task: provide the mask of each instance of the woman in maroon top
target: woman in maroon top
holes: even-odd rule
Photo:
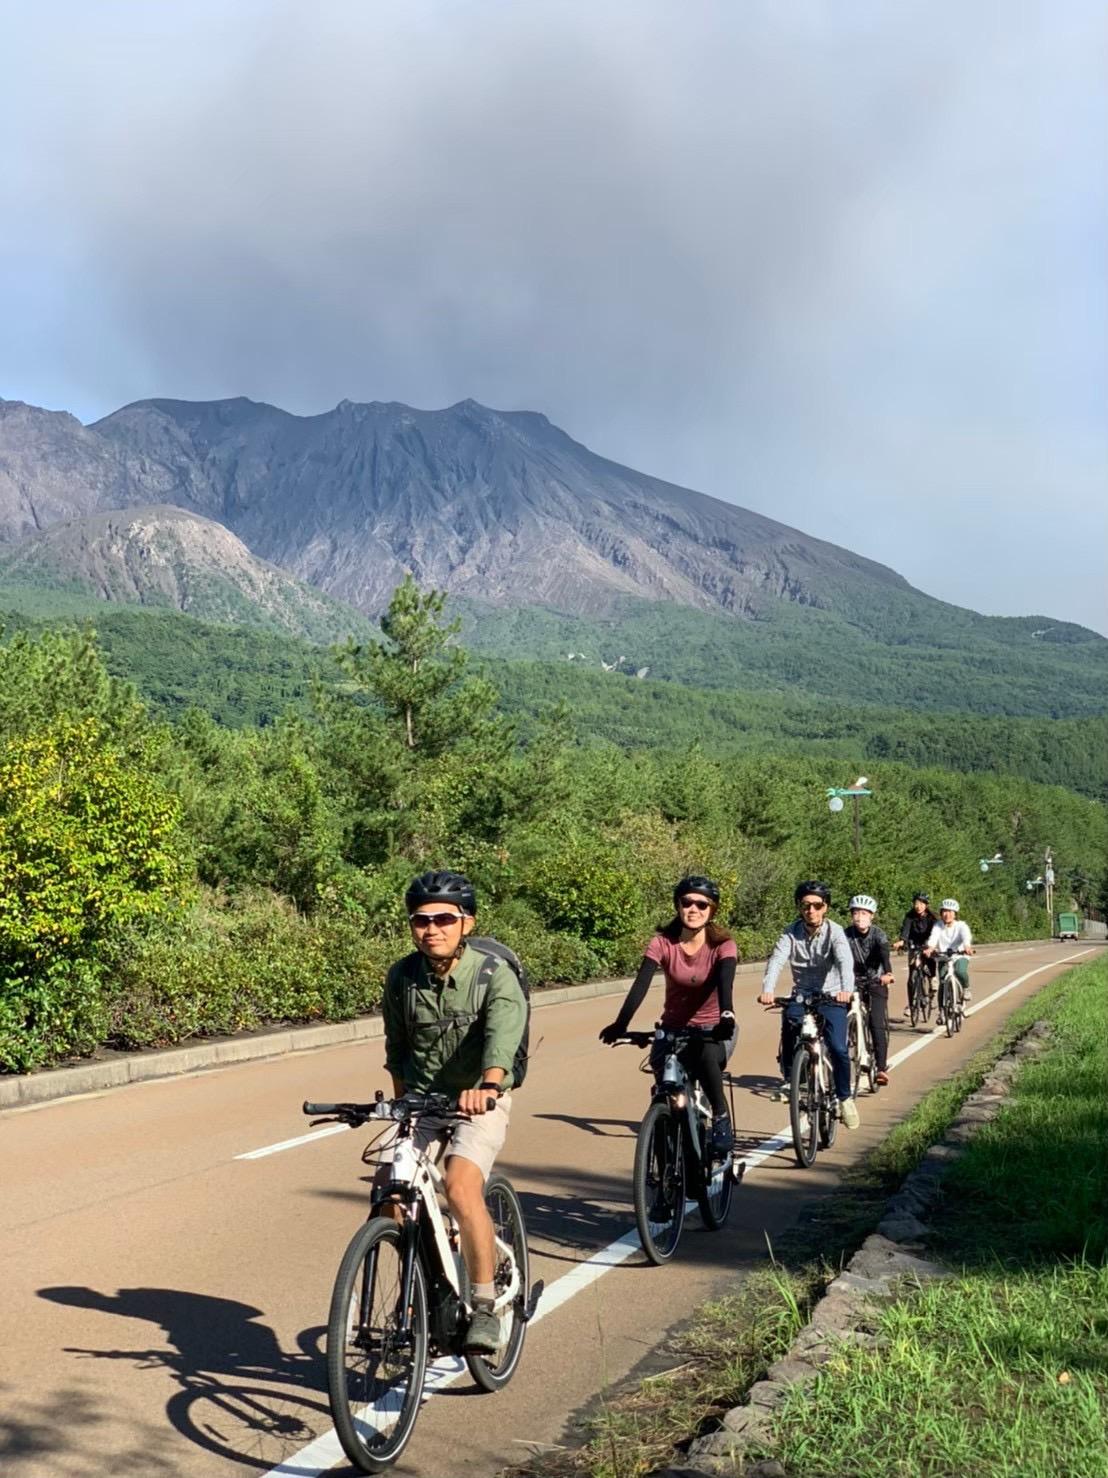
[[[738,952],[731,935],[712,921],[720,898],[718,885],[704,876],[685,877],[674,889],[675,918],[658,930],[645,951],[642,963],[615,1021],[600,1031],[600,1039],[611,1046],[622,1036],[645,997],[659,965],[664,973],[665,993],[661,1024],[673,1029],[689,1025],[713,1029],[711,1037],[696,1036],[680,1055],[686,1070],[702,1084],[713,1111],[712,1146],[721,1155],[732,1145],[732,1130],[723,1089],[722,1071],[733,1045],[736,1028],[733,1007],[733,986]]]

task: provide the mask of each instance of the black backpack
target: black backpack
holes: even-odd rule
[[[513,1088],[521,1087],[526,1075],[529,1056],[530,1006],[530,986],[525,969],[518,957],[510,948],[491,936],[471,936],[467,944],[484,957],[477,975],[477,1012],[453,1015],[436,1024],[443,1028],[468,1026],[476,1022],[485,1000],[489,983],[498,963],[502,961],[510,967],[519,982],[527,1007],[525,1026],[511,1066]],[[401,972],[405,985],[405,1018],[410,1032],[414,1025],[414,993],[417,987],[419,952],[411,952],[401,963]]]

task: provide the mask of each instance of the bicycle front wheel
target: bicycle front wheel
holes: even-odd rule
[[[327,1330],[327,1362],[330,1404],[335,1428],[348,1459],[364,1473],[378,1473],[395,1461],[409,1441],[419,1411],[428,1355],[428,1320],[425,1277],[421,1262],[415,1261],[410,1301],[406,1310],[402,1307],[403,1241],[400,1227],[384,1217],[367,1221],[354,1236],[341,1263],[333,1291]]]
[[[819,1140],[821,1148],[831,1148],[836,1140],[838,1122],[838,1101],[832,1091],[829,1069],[825,1061],[821,1066],[819,1076],[819,1093],[818,1112]]]
[[[666,1102],[655,1100],[648,1109],[639,1129],[635,1153],[633,1191],[636,1221],[643,1249],[650,1262],[659,1265],[669,1260],[675,1252],[683,1228],[686,1200],[686,1171],[681,1121]]]
[[[729,1215],[734,1189],[733,1164],[734,1154],[732,1149],[721,1161],[715,1158],[708,1147],[709,1125],[702,1122],[701,1126],[704,1142],[703,1157],[701,1161],[696,1197],[702,1220],[706,1228],[713,1231],[722,1228]]]
[[[953,1037],[957,1029],[956,1012],[954,1002],[954,993],[947,982],[942,988],[941,994],[942,1006],[944,1017],[945,1031],[948,1038]]]
[[[795,1156],[801,1168],[810,1168],[817,1156],[820,1098],[816,1060],[801,1046],[794,1055],[790,1080],[790,1120]]]
[[[486,1182],[484,1199],[492,1221],[496,1243],[496,1266],[494,1282],[498,1298],[516,1284],[516,1293],[501,1315],[501,1343],[496,1355],[465,1353],[465,1361],[474,1380],[480,1388],[488,1392],[497,1391],[508,1383],[520,1362],[527,1326],[527,1310],[530,1294],[529,1263],[526,1228],[522,1206],[516,1193],[506,1176],[494,1170]]]

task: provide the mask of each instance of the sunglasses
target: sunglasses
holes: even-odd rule
[[[410,915],[409,922],[414,929],[424,929],[433,927],[442,930],[456,924],[460,925],[464,919],[462,915],[446,912],[428,913],[418,912]]]
[[[822,901],[815,902],[809,901],[805,901],[800,904],[801,911],[824,911],[828,905]]]
[[[694,909],[702,911],[709,909],[711,905],[710,901],[704,899],[687,897],[684,897],[679,900],[679,907],[686,909]]]

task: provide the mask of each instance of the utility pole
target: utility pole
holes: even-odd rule
[[[1048,933],[1048,938],[1053,938],[1054,932],[1054,926],[1053,895],[1055,879],[1051,847],[1047,847],[1044,859],[1043,877],[1047,911]]]

